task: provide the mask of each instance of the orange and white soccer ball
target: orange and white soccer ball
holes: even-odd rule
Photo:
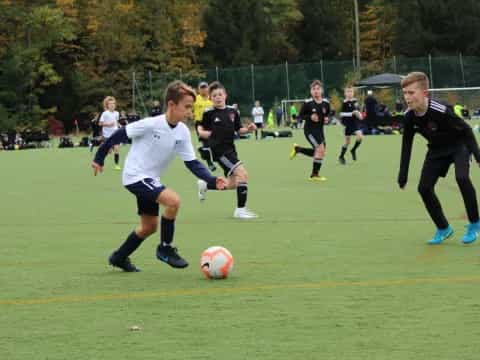
[[[229,274],[233,269],[234,261],[232,254],[225,248],[220,246],[214,246],[208,248],[202,253],[200,263],[201,270],[207,278],[214,279],[222,279],[227,278]]]

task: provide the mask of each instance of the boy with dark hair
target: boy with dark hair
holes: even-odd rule
[[[358,100],[353,97],[354,93],[354,90],[352,86],[347,86],[345,89],[345,98],[342,105],[342,109],[340,115],[342,124],[345,128],[345,142],[342,147],[339,159],[340,164],[345,165],[346,161],[344,157],[350,143],[350,138],[352,135],[356,135],[356,141],[350,152],[354,161],[356,161],[356,151],[362,141],[363,135],[358,123],[359,120],[362,120],[362,115],[358,104]]]
[[[310,92],[313,98],[306,101],[300,111],[299,116],[300,122],[303,118],[305,121],[304,130],[304,134],[308,142],[311,144],[312,148],[307,148],[301,147],[297,144],[293,144],[290,153],[290,160],[300,153],[313,158],[313,162],[311,174],[309,180],[316,182],[328,180],[324,177],[318,174],[322,165],[325,154],[326,145],[324,131],[324,124],[328,122],[328,115],[330,112],[330,105],[328,100],[322,98],[323,88],[322,83],[318,80],[314,80],[310,85]]]
[[[243,219],[251,219],[258,216],[246,207],[248,188],[248,174],[238,157],[234,143],[235,133],[242,134],[255,130],[256,126],[251,122],[246,128],[241,124],[238,111],[232,107],[226,106],[227,93],[223,85],[218,82],[213,82],[209,87],[210,97],[213,103],[213,108],[206,110],[203,114],[203,118],[198,127],[198,132],[201,138],[208,140],[209,145],[212,151],[214,160],[221,166],[227,179],[226,189],[237,189],[237,205],[233,217]],[[200,200],[204,200],[206,195],[207,189],[216,189],[207,183],[199,179],[198,184],[199,196]]]
[[[456,180],[463,198],[469,221],[467,228],[462,240],[465,245],[475,241],[480,230],[478,207],[475,189],[469,176],[470,157],[472,153],[476,161],[480,164],[480,153],[477,142],[469,125],[455,114],[451,106],[445,105],[429,98],[429,83],[428,78],[423,72],[412,72],[403,79],[401,85],[408,108],[405,114],[405,119],[398,184],[402,190],[407,182],[412,145],[415,133],[420,133],[428,142],[428,149],[423,166],[418,189],[427,210],[437,228],[435,235],[427,244],[439,244],[452,235],[453,231],[444,214],[440,203],[435,193],[434,188],[439,178],[447,175],[450,165],[454,163]]]
[[[189,129],[183,122],[191,112],[195,98],[195,92],[181,81],[174,81],[168,85],[165,94],[166,114],[148,118],[131,123],[115,132],[98,150],[92,165],[95,176],[103,170],[104,160],[112,146],[128,139],[132,139],[132,145],[126,159],[122,179],[123,184],[137,199],[138,213],[140,217],[140,225],[128,236],[126,240],[109,258],[110,264],[127,272],[138,272],[138,268],[130,262],[129,256],[137,249],[146,238],[157,231],[159,220],[159,204],[165,207],[161,219],[161,231],[160,242],[156,252],[157,258],[175,268],[185,268],[189,263],[179,255],[176,248],[171,246],[174,237],[175,223],[180,204],[180,199],[177,193],[173,190],[164,186],[159,179],[177,154],[181,157],[188,169],[195,175],[206,182],[212,188],[224,189],[226,179],[213,177],[200,161],[196,160]]]

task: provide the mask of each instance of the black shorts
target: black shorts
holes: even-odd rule
[[[225,176],[229,176],[233,174],[234,170],[243,163],[239,160],[235,149],[231,149],[221,153],[217,153],[213,150],[213,156],[215,161],[218,162],[224,171]]]
[[[326,145],[324,135],[322,132],[316,132],[318,131],[313,132],[309,131],[305,131],[304,134],[307,140],[311,145],[314,149],[321,145],[322,144]]]
[[[359,124],[355,121],[349,120],[350,121],[345,121],[344,125],[345,127],[344,132],[345,136],[350,136],[356,134],[356,132],[360,130]]]
[[[158,181],[150,178],[146,178],[138,182],[125,186],[131,193],[135,195],[137,199],[138,215],[144,215],[159,216],[159,205],[157,201],[159,195],[166,187],[158,182]]]
[[[425,180],[427,178],[432,179],[436,179],[439,177],[445,177],[448,173],[450,165],[453,163],[455,167],[455,173],[456,177],[469,177],[470,160],[471,154],[465,145],[460,145],[449,150],[450,149],[440,151],[431,149],[428,150],[423,166],[421,175],[421,179]]]
[[[258,129],[262,129],[264,126],[264,124],[262,123],[255,123],[255,124]]]

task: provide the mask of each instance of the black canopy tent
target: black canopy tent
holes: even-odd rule
[[[377,110],[370,111],[365,120],[368,129],[365,129],[364,134],[373,133],[372,128],[377,130],[381,127],[390,127],[395,124],[401,124],[403,121],[403,116],[398,114],[393,117],[391,112],[387,110],[381,110],[373,97],[368,96],[366,101],[371,98],[374,99],[375,105],[371,105]],[[358,88],[395,88],[395,94],[400,86],[403,76],[391,73],[384,73],[369,77],[356,82],[354,86]]]
[[[382,87],[399,86],[403,76],[397,74],[387,73],[372,76],[361,80],[355,83],[355,87]]]

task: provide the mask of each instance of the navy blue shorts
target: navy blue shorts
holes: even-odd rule
[[[158,182],[158,181],[150,178],[146,178],[138,182],[125,186],[131,193],[135,195],[137,199],[138,215],[144,215],[159,216],[159,205],[157,201],[159,195],[166,187]]]

